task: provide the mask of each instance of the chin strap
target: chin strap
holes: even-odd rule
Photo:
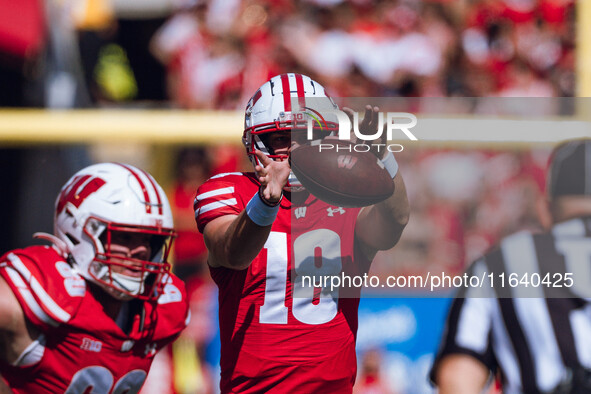
[[[53,248],[64,258],[67,258],[69,254],[69,249],[66,243],[55,235],[42,232],[38,232],[33,234],[33,239],[42,239],[48,241],[53,244]]]

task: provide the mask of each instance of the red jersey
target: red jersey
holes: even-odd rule
[[[210,268],[211,275],[219,288],[219,310],[221,345],[221,392],[351,392],[356,374],[355,338],[358,324],[357,315],[360,289],[349,289],[343,298],[343,289],[324,287],[311,287],[305,276],[346,275],[359,275],[368,270],[369,262],[355,245],[354,230],[359,208],[346,208],[334,207],[311,196],[300,206],[293,206],[287,195],[281,202],[279,212],[264,247],[247,269]],[[195,203],[197,224],[200,231],[212,220],[222,215],[238,215],[260,188],[253,173],[232,173],[214,176],[199,188]]]
[[[188,306],[183,283],[172,275],[167,278],[164,292],[156,303],[143,303],[144,313],[140,313],[142,303],[135,300],[126,303],[127,307],[137,309],[138,313],[130,321],[128,335],[104,312],[102,306],[86,288],[86,283],[53,248],[46,246],[35,246],[10,252],[0,258],[0,274],[11,288],[19,302],[26,317],[41,333],[40,337],[30,345],[13,365],[0,362],[0,373],[15,393],[82,393],[91,391],[99,393],[138,392],[144,381],[156,352],[174,339],[187,324],[188,316]]]

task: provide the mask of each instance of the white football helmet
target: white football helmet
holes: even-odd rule
[[[70,260],[79,274],[88,280],[98,284],[117,299],[126,300],[133,298],[145,300],[155,300],[162,292],[163,282],[171,267],[167,260],[174,234],[171,208],[164,191],[148,173],[130,165],[114,163],[102,163],[89,166],[76,173],[63,187],[56,201],[54,232],[58,239],[55,244]],[[131,234],[145,234],[149,236],[151,256],[149,261],[113,253],[111,249],[111,240],[115,231]],[[131,276],[115,272],[115,266],[132,268],[135,274]]]
[[[287,155],[278,155],[267,145],[265,137],[274,132],[306,132],[309,120],[313,129],[313,139],[320,139],[338,130],[338,125],[335,115],[329,113],[338,109],[332,98],[327,95],[323,86],[305,75],[294,73],[288,73],[273,77],[259,88],[248,102],[245,113],[245,127],[242,140],[253,166],[260,165],[259,161],[255,154],[256,148],[272,159],[286,159]],[[287,186],[289,188],[302,188],[292,171]],[[322,113],[328,109],[328,114]]]

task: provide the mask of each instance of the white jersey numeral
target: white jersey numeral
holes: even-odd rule
[[[70,384],[64,393],[69,394],[88,393],[95,394],[110,394],[114,379],[112,374],[108,369],[101,366],[90,366],[80,370],[74,375]],[[117,381],[111,394],[137,394],[140,390],[146,378],[146,372],[142,370],[132,370]]]
[[[287,280],[288,262],[287,233],[271,232],[264,246],[267,252],[266,276],[264,304],[260,308],[260,312],[259,319],[260,323],[273,324],[286,324],[288,309],[285,304]]]
[[[322,324],[330,321],[337,315],[339,294],[339,288],[329,289],[324,287],[315,295],[315,287],[303,287],[303,276],[322,277],[340,274],[342,268],[341,253],[341,244],[339,235],[333,231],[325,229],[318,229],[300,235],[294,242],[294,262],[295,274],[293,279],[292,290],[293,299],[292,314],[299,321],[306,324]],[[259,322],[270,324],[287,324],[288,309],[285,303],[287,286],[288,262],[287,236],[285,233],[271,232],[264,247],[267,251],[267,268],[264,303],[260,309]],[[317,265],[315,255],[318,250],[320,254],[321,263]]]

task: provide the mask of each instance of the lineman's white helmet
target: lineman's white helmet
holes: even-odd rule
[[[174,236],[172,213],[165,193],[152,176],[144,171],[130,165],[114,163],[102,163],[89,166],[76,173],[63,187],[56,201],[54,229],[55,235],[60,239],[64,254],[69,256],[78,273],[88,280],[98,284],[113,296],[119,299],[137,298],[147,300],[157,298],[161,293],[164,277],[171,270],[167,259]],[[142,260],[130,257],[114,256],[111,250],[111,239],[114,232],[150,235],[151,260]],[[114,272],[113,266],[132,267],[141,274],[129,276]]]

